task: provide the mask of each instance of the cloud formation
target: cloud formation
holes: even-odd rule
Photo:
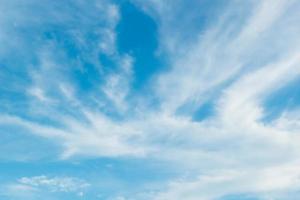
[[[18,180],[18,183],[24,186],[27,186],[35,188],[43,188],[47,190],[49,190],[53,192],[76,192],[81,190],[89,186],[89,184],[82,180],[76,178],[70,177],[56,177],[50,178],[46,176],[42,175],[43,176],[27,177],[23,177]]]
[[[172,179],[163,180],[164,188],[148,194],[140,198],[161,200],[178,199],[196,199],[211,200],[224,199],[231,195],[249,195],[262,199],[291,199],[298,193],[299,179],[299,120],[299,108],[287,109],[283,106],[279,115],[271,120],[266,120],[269,110],[265,103],[269,97],[283,87],[287,87],[300,77],[300,26],[299,2],[295,1],[274,0],[258,1],[232,1],[227,3],[202,1],[190,3],[183,1],[131,1],[135,6],[154,19],[159,29],[159,51],[167,56],[166,69],[156,73],[142,88],[147,89],[136,91],[132,85],[134,79],[138,77],[134,55],[130,52],[121,52],[118,46],[118,22],[122,20],[122,6],[109,1],[93,1],[89,4],[79,0],[71,3],[71,7],[61,3],[47,1],[47,5],[33,1],[21,4],[17,1],[2,3],[7,13],[0,21],[4,28],[0,32],[0,40],[5,42],[0,51],[0,56],[3,68],[0,73],[1,81],[0,92],[7,95],[1,99],[0,127],[11,126],[59,145],[62,149],[56,159],[66,160],[96,158],[114,158],[152,159],[156,162],[167,162],[169,167],[176,166],[181,173]],[[73,191],[82,187],[71,178],[62,179],[39,176],[31,178],[20,178],[19,183],[24,187],[46,187],[56,191]],[[200,112],[206,104],[211,106],[212,113],[207,117]],[[12,50],[16,45],[23,48],[13,58]],[[201,120],[195,120],[195,115],[204,115]],[[204,11],[201,15],[196,7]],[[29,12],[34,7],[37,12]]]

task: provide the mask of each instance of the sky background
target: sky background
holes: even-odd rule
[[[300,195],[300,4],[298,0],[116,0],[0,0],[0,200],[212,200],[298,200]]]

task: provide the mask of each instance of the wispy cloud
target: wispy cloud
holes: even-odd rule
[[[30,199],[36,199],[44,197],[46,199],[51,199],[51,195],[54,199],[54,195],[58,193],[74,194],[80,197],[82,197],[90,185],[90,184],[83,180],[78,178],[72,177],[48,177],[44,175],[39,176],[29,177],[23,177],[19,179],[13,183],[8,183],[5,185],[1,184],[0,195],[9,198],[21,199],[25,198]]]
[[[53,178],[42,175],[43,176],[27,177],[23,177],[18,180],[18,183],[24,186],[26,186],[39,189],[39,188],[43,188],[52,192],[77,192],[82,190],[89,186],[90,185],[86,182],[80,179],[71,177],[53,177]]]
[[[49,6],[32,0],[19,7],[18,0],[2,4],[9,11],[0,21],[4,28],[0,32],[0,39],[6,48],[0,47],[0,57],[4,67],[0,75],[7,78],[0,81],[0,92],[9,94],[1,100],[3,104],[0,114],[0,126],[8,126],[19,127],[28,133],[45,138],[62,147],[62,152],[56,157],[67,160],[73,158],[108,157],[116,159],[123,157],[150,159],[167,162],[171,168],[175,166],[183,173],[171,181],[165,179],[166,190],[156,191],[145,197],[159,200],[176,199],[217,199],[233,194],[252,194],[261,198],[284,197],[296,191],[299,184],[299,137],[300,119],[298,111],[285,110],[280,116],[272,121],[263,121],[268,109],[264,104],[266,98],[276,91],[299,77],[300,73],[299,5],[298,1],[232,1],[213,9],[206,1],[194,4],[217,12],[212,14],[215,18],[206,13],[200,16],[198,9],[194,9],[185,1],[132,1],[156,20],[160,35],[160,46],[158,51],[164,52],[168,58],[167,69],[156,74],[147,84],[149,90],[137,92],[133,90],[132,82],[139,74],[135,73],[136,62],[133,54],[119,52],[117,25],[122,18],[119,6],[109,1],[94,1],[90,4],[75,0],[70,7],[62,3],[48,2]],[[45,188],[55,192],[78,191],[88,186],[84,181],[69,177],[57,177],[37,176],[18,179],[17,186],[26,190]],[[207,101],[212,104],[213,114],[198,122],[192,118]],[[22,45],[22,51],[15,55],[18,62],[14,63],[10,50],[17,45],[13,39],[18,39],[18,46]],[[202,26],[196,27],[194,21],[205,20]],[[29,12],[32,7],[36,8],[34,13]],[[22,94],[18,99],[15,93]],[[190,36],[185,34],[190,29]],[[119,199],[127,198],[120,195]],[[182,15],[183,20],[177,20]]]

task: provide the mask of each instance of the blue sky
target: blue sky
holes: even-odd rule
[[[300,198],[300,86],[300,2],[296,0],[247,0],[243,1],[209,0],[119,0],[42,0],[0,0],[0,200],[87,200],[278,200],[294,200]]]

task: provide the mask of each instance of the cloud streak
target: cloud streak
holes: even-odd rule
[[[10,74],[19,70],[12,68],[15,64],[9,58],[11,48],[16,44],[10,39],[0,51],[1,60],[6,68],[0,73],[0,77],[15,78],[19,84],[10,83],[5,87],[1,86],[0,91],[9,93],[11,98],[15,98],[14,93],[22,93],[22,97],[16,101],[16,105],[26,105],[20,109],[10,103],[9,98],[4,99],[0,114],[0,126],[11,126],[23,128],[29,133],[46,138],[50,141],[60,145],[63,149],[58,158],[66,160],[74,158],[108,157],[116,159],[122,158],[149,159],[168,162],[170,166],[178,165],[182,175],[171,180],[165,180],[166,189],[150,193],[150,198],[159,200],[178,199],[195,200],[193,199],[213,200],[236,194],[249,194],[265,199],[278,197],[288,199],[290,195],[297,192],[299,172],[297,168],[299,161],[299,111],[286,110],[277,118],[272,121],[262,121],[269,109],[263,104],[270,95],[299,77],[300,71],[299,27],[300,15],[297,9],[300,5],[297,1],[251,1],[243,2],[233,1],[216,8],[221,14],[215,19],[209,18],[208,14],[197,18],[198,10],[191,9],[190,13],[178,27],[174,26],[180,14],[188,12],[184,1],[154,1],[145,2],[136,0],[133,3],[156,20],[160,33],[160,51],[165,52],[170,62],[167,70],[157,73],[151,81],[147,82],[148,94],[135,92],[132,85],[135,76],[135,57],[118,51],[116,26],[122,18],[119,6],[109,1],[92,1],[92,5],[77,1],[73,2],[70,7],[62,4],[48,2],[52,8],[47,8],[42,4],[30,1],[21,8],[16,7],[17,1],[2,4],[10,10],[15,8],[20,10],[9,12],[0,22],[5,27],[0,33],[0,39],[4,41],[8,38],[18,38],[24,49],[16,58],[25,69],[24,76],[25,83]],[[76,191],[81,184],[68,178],[63,179],[38,176],[18,180],[22,187],[49,187],[56,191]],[[207,101],[213,105],[213,115],[198,122],[192,118]],[[187,22],[195,18],[199,20],[205,17],[205,24],[200,29]],[[47,37],[46,42],[39,40],[28,43],[32,36]],[[28,13],[27,9],[35,4],[40,10],[36,13]],[[189,40],[180,27],[193,30]],[[20,34],[23,29],[29,31],[29,36]],[[24,20],[18,13],[29,14]],[[33,49],[33,53],[27,56],[27,49]],[[77,16],[78,10],[86,14]],[[30,25],[30,29],[25,28],[22,24]],[[61,10],[53,9],[57,5]],[[192,177],[183,175],[192,173]]]

